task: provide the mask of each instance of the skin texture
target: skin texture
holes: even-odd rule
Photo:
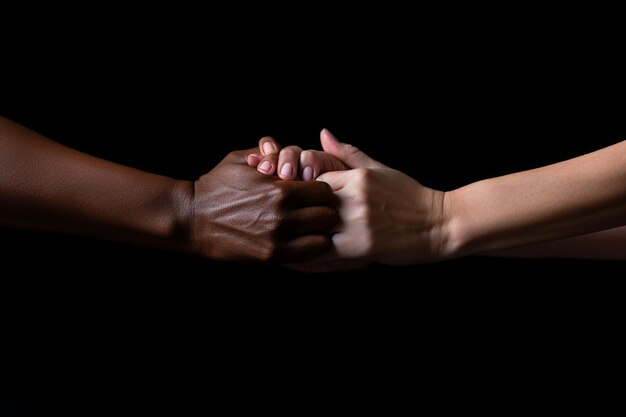
[[[65,147],[4,118],[0,119],[0,225],[84,235],[187,252],[220,261],[261,262],[300,262],[326,252],[330,246],[328,232],[338,220],[336,210],[330,207],[333,197],[330,187],[324,183],[281,181],[267,176],[248,166],[245,159],[250,155],[261,156],[256,149],[233,152],[208,173],[196,181],[181,181],[145,172],[93,157]]]
[[[372,159],[354,146],[342,144],[327,130],[322,135],[322,145],[325,150],[353,169],[344,171],[327,172],[319,176],[316,180],[328,183],[341,203],[338,209],[342,220],[342,229],[332,237],[336,253],[339,258],[361,259],[395,265],[405,265],[437,260],[441,237],[433,225],[441,223],[441,210],[443,203],[443,193],[423,186],[413,179]]]
[[[247,166],[244,158],[251,152],[233,152],[210,172],[196,181],[191,222],[192,240],[200,253],[210,258],[231,261],[246,261],[251,260],[283,262],[306,259],[326,251],[330,246],[328,237],[324,232],[335,226],[338,220],[337,212],[330,207],[333,197],[330,188],[325,184],[310,182],[281,181],[263,175]]]
[[[340,143],[327,129],[321,132],[321,143],[325,153],[316,152],[306,159],[296,152],[266,158],[298,166],[301,173],[303,164],[320,167],[318,180],[328,182],[338,198],[342,225],[333,238],[333,251],[311,263],[296,266],[301,269],[317,271],[348,268],[365,265],[371,261],[397,265],[443,260],[468,255],[586,257],[609,259],[626,259],[626,223],[626,142],[567,161],[542,168],[477,182],[450,192],[432,190],[401,173],[375,161],[353,146]],[[343,163],[349,170],[327,172],[324,167],[338,167]]]
[[[532,170],[477,182],[453,191],[447,194],[445,211],[448,233],[445,255],[456,256],[494,251],[570,237],[614,228],[626,225],[626,140],[612,146],[566,161]],[[621,259],[626,258],[626,249],[621,252]]]
[[[250,155],[248,162],[250,166],[256,167],[259,172],[268,175],[272,175],[276,174],[280,179],[287,180],[303,180],[308,181],[313,180],[323,173],[351,169],[337,158],[326,152],[315,150],[303,150],[298,146],[289,146],[282,149],[278,143],[271,138],[267,137],[261,140],[259,146],[259,154]]]
[[[318,161],[289,159],[293,156],[285,157],[282,161],[301,164],[311,163],[313,167],[320,167],[313,172],[324,172],[324,167],[344,165],[352,169],[324,173],[316,179],[329,184],[339,201],[338,211],[342,221],[341,226],[333,236],[333,251],[309,264],[291,265],[298,269],[317,272],[362,267],[371,262],[379,262],[392,265],[406,265],[437,260],[441,257],[438,252],[442,240],[441,233],[434,225],[441,223],[444,193],[425,187],[406,175],[372,159],[355,147],[341,143],[325,129],[320,136],[324,153],[319,152],[314,154]]]

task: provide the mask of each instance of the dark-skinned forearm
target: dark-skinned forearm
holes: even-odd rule
[[[0,116],[0,224],[7,226],[63,232],[164,247],[179,250],[186,250],[184,227],[193,186],[191,182],[179,181],[124,166],[93,157],[53,142],[30,130]]]

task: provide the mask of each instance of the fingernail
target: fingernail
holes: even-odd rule
[[[311,167],[305,167],[303,171],[303,180],[308,181],[313,179],[313,171]]]
[[[263,171],[264,172],[269,172],[271,169],[271,164],[269,161],[265,161],[259,166],[259,170]]]
[[[263,150],[265,154],[266,155],[274,152],[275,151],[275,147],[274,146],[270,141],[266,141],[263,145]]]
[[[284,176],[291,176],[293,171],[293,168],[291,163],[286,163],[282,166],[281,171],[281,175]]]

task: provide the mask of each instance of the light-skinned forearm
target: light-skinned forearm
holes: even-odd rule
[[[477,182],[446,194],[444,206],[445,229],[443,247],[443,257],[454,257],[489,252],[576,236],[626,225],[626,140],[610,147],[573,159],[541,168]]]
[[[130,168],[84,154],[61,145],[0,116],[0,224],[10,226],[63,232],[165,247],[172,249],[183,249],[183,238],[179,235],[181,223],[185,218],[193,183],[186,181],[180,181]]]

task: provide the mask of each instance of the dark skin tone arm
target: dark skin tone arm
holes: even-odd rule
[[[327,183],[281,181],[258,172],[245,162],[248,157],[259,154],[258,148],[233,152],[224,158],[216,167],[196,181],[183,181],[149,173],[103,160],[63,146],[0,116],[0,225],[21,228],[69,233],[152,246],[191,253],[220,261],[295,263],[322,254],[330,247],[330,239],[325,233],[337,223],[337,212],[331,207],[332,193]]]

